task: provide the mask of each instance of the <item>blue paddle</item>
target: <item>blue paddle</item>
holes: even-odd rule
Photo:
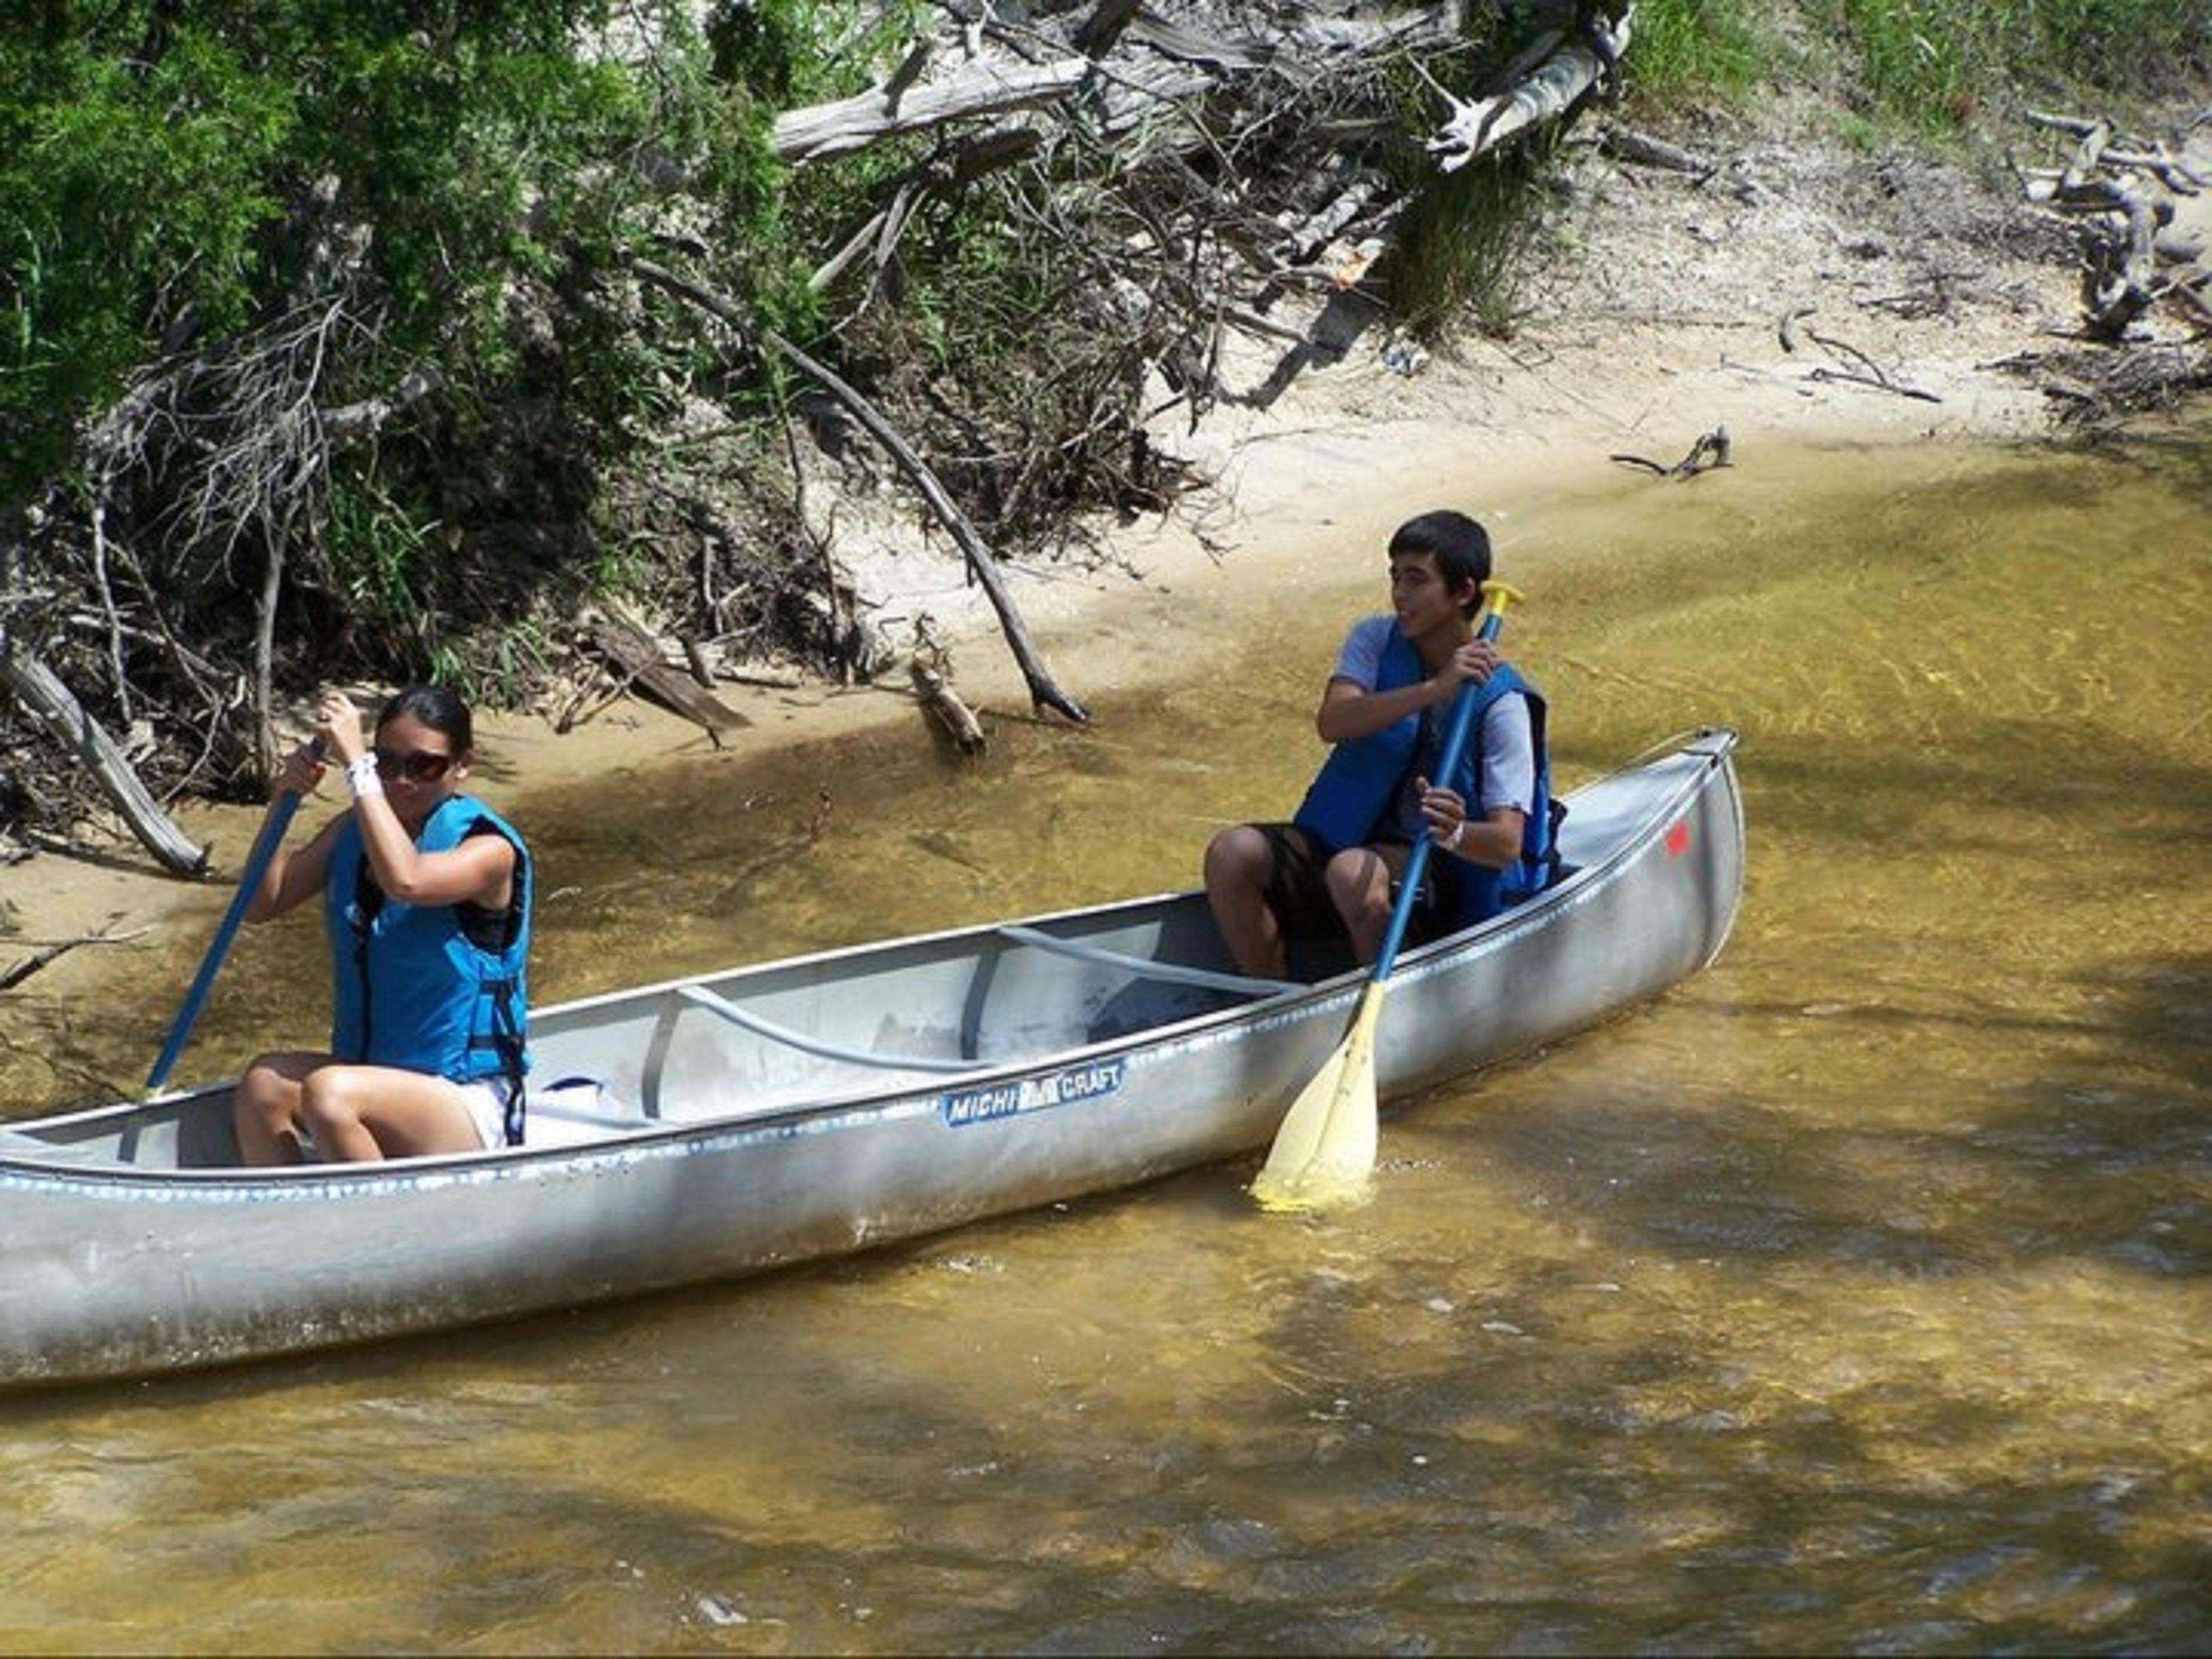
[[[147,1079],[149,1091],[158,1090],[178,1060],[233,940],[299,805],[300,792],[286,789],[274,803],[246,861],[239,885],[204,956],[161,1051]],[[319,758],[323,745],[318,738],[310,747]]]
[[[1435,841],[1425,832],[1414,840],[1401,878],[1400,890],[1370,976],[1346,1038],[1295,1101],[1279,1127],[1268,1158],[1250,1190],[1264,1209],[1299,1211],[1342,1204],[1362,1195],[1376,1158],[1378,1108],[1373,1057],[1374,1039],[1386,994],[1386,984],[1407,930]],[[1455,775],[1466,750],[1478,701],[1474,685],[1463,683],[1456,696],[1435,777],[1446,781]],[[1476,633],[1484,640],[1497,639],[1506,604],[1522,599],[1518,591],[1502,582],[1483,583],[1486,607]]]

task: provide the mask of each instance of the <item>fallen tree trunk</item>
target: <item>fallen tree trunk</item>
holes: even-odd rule
[[[1578,39],[1563,44],[1520,81],[1498,95],[1468,102],[1451,98],[1452,113],[1425,147],[1444,172],[1455,171],[1522,130],[1561,118],[1580,99],[1601,83],[1628,46],[1632,32],[1631,15],[1626,15],[1601,33],[1601,42]]]
[[[750,343],[754,340],[781,356],[826,389],[900,465],[953,537],[990,601],[1029,688],[1034,706],[1052,708],[1079,723],[1088,723],[1087,713],[1059,687],[1037,653],[988,546],[923,459],[869,401],[833,372],[771,330],[753,333],[748,319],[728,298],[652,261],[632,255],[629,264],[640,276],[716,316]]]
[[[150,795],[114,741],[46,665],[0,629],[0,681],[29,714],[57,738],[73,749],[93,771],[106,793],[139,840],[166,868],[194,877],[204,872],[210,854],[185,837]]]
[[[924,131],[965,118],[1001,115],[1056,100],[1081,86],[1097,70],[1091,58],[1074,57],[1044,64],[1005,67],[987,62],[973,65],[935,85],[915,88],[881,88],[836,102],[787,112],[774,122],[770,143],[778,159],[793,166],[850,153],[896,135]]]
[[[2178,155],[2161,144],[2121,143],[2111,122],[2028,112],[2030,124],[2067,134],[2076,141],[2063,167],[2026,173],[2023,192],[2030,203],[2084,222],[2081,301],[2087,337],[2116,344],[2162,299],[2172,298],[2186,325],[2201,334],[2209,315],[2200,291],[2209,276],[2204,258],[2212,236],[2212,198],[2208,198],[2205,175],[2212,154],[2191,141]]]
[[[830,391],[906,471],[957,544],[987,593],[1024,675],[1034,706],[1052,708],[1076,722],[1088,723],[1087,712],[1060,689],[1038,655],[988,545],[927,465],[881,414],[853,387],[788,342],[769,331],[763,337],[772,348]]]

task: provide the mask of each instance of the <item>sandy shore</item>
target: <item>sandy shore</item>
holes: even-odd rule
[[[1430,506],[1455,505],[1477,513],[1617,471],[1622,452],[1672,465],[1705,433],[1725,427],[1739,468],[1779,444],[1972,442],[2035,436],[2048,430],[2040,396],[1996,361],[2040,344],[2069,318],[2072,271],[1994,251],[1972,199],[1949,220],[1906,228],[1852,222],[1876,209],[1808,175],[1794,196],[1765,185],[1755,199],[1684,195],[1686,185],[1590,163],[1578,181],[1576,246],[1531,286],[1528,319],[1510,341],[1473,340],[1401,373],[1386,362],[1379,333],[1360,339],[1339,363],[1307,370],[1271,407],[1223,404],[1196,432],[1164,426],[1160,441],[1219,481],[1165,516],[1108,531],[1109,559],[1091,568],[1009,566],[1008,584],[1052,672],[1076,696],[1176,678],[1229,644],[1241,584],[1295,584],[1310,562],[1381,547],[1392,525]],[[151,938],[210,934],[258,819],[258,809],[186,807],[178,816],[185,834],[214,849],[214,879],[194,884],[163,875],[129,839],[41,852],[0,873],[0,973],[46,946],[100,932]],[[973,705],[1025,708],[1025,687],[982,597],[949,556],[840,545],[886,636],[902,639],[917,615],[953,645],[957,688]],[[532,787],[590,777],[609,766],[674,762],[704,743],[699,728],[648,705],[626,702],[562,735],[536,717],[489,717],[479,736],[494,775],[477,786],[498,805]],[[902,665],[874,688],[726,686],[720,694],[752,722],[725,742],[741,752],[913,714]],[[0,1038],[10,1006],[71,1001],[128,974],[128,945],[84,945],[64,953],[0,998]],[[1884,299],[1925,286],[1933,261],[1968,258],[1975,272],[1930,313]],[[1260,386],[1280,346],[1266,343],[1227,366],[1231,384]],[[1480,477],[1486,500],[1437,501],[1437,478]]]

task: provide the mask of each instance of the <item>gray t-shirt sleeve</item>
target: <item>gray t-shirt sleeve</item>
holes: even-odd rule
[[[1482,765],[1474,815],[1480,817],[1498,807],[1510,807],[1528,814],[1533,810],[1535,775],[1532,723],[1527,698],[1517,691],[1501,696],[1485,710],[1482,728]]]

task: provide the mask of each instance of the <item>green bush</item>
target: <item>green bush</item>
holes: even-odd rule
[[[2212,6],[2204,0],[1983,0],[1968,6],[1934,0],[1820,0],[1814,11],[1841,36],[1858,65],[1873,113],[1908,129],[1936,135],[1954,133],[1971,125],[1993,92],[2015,86],[2037,95],[2100,99],[2154,96],[2185,88],[2212,69]]]

